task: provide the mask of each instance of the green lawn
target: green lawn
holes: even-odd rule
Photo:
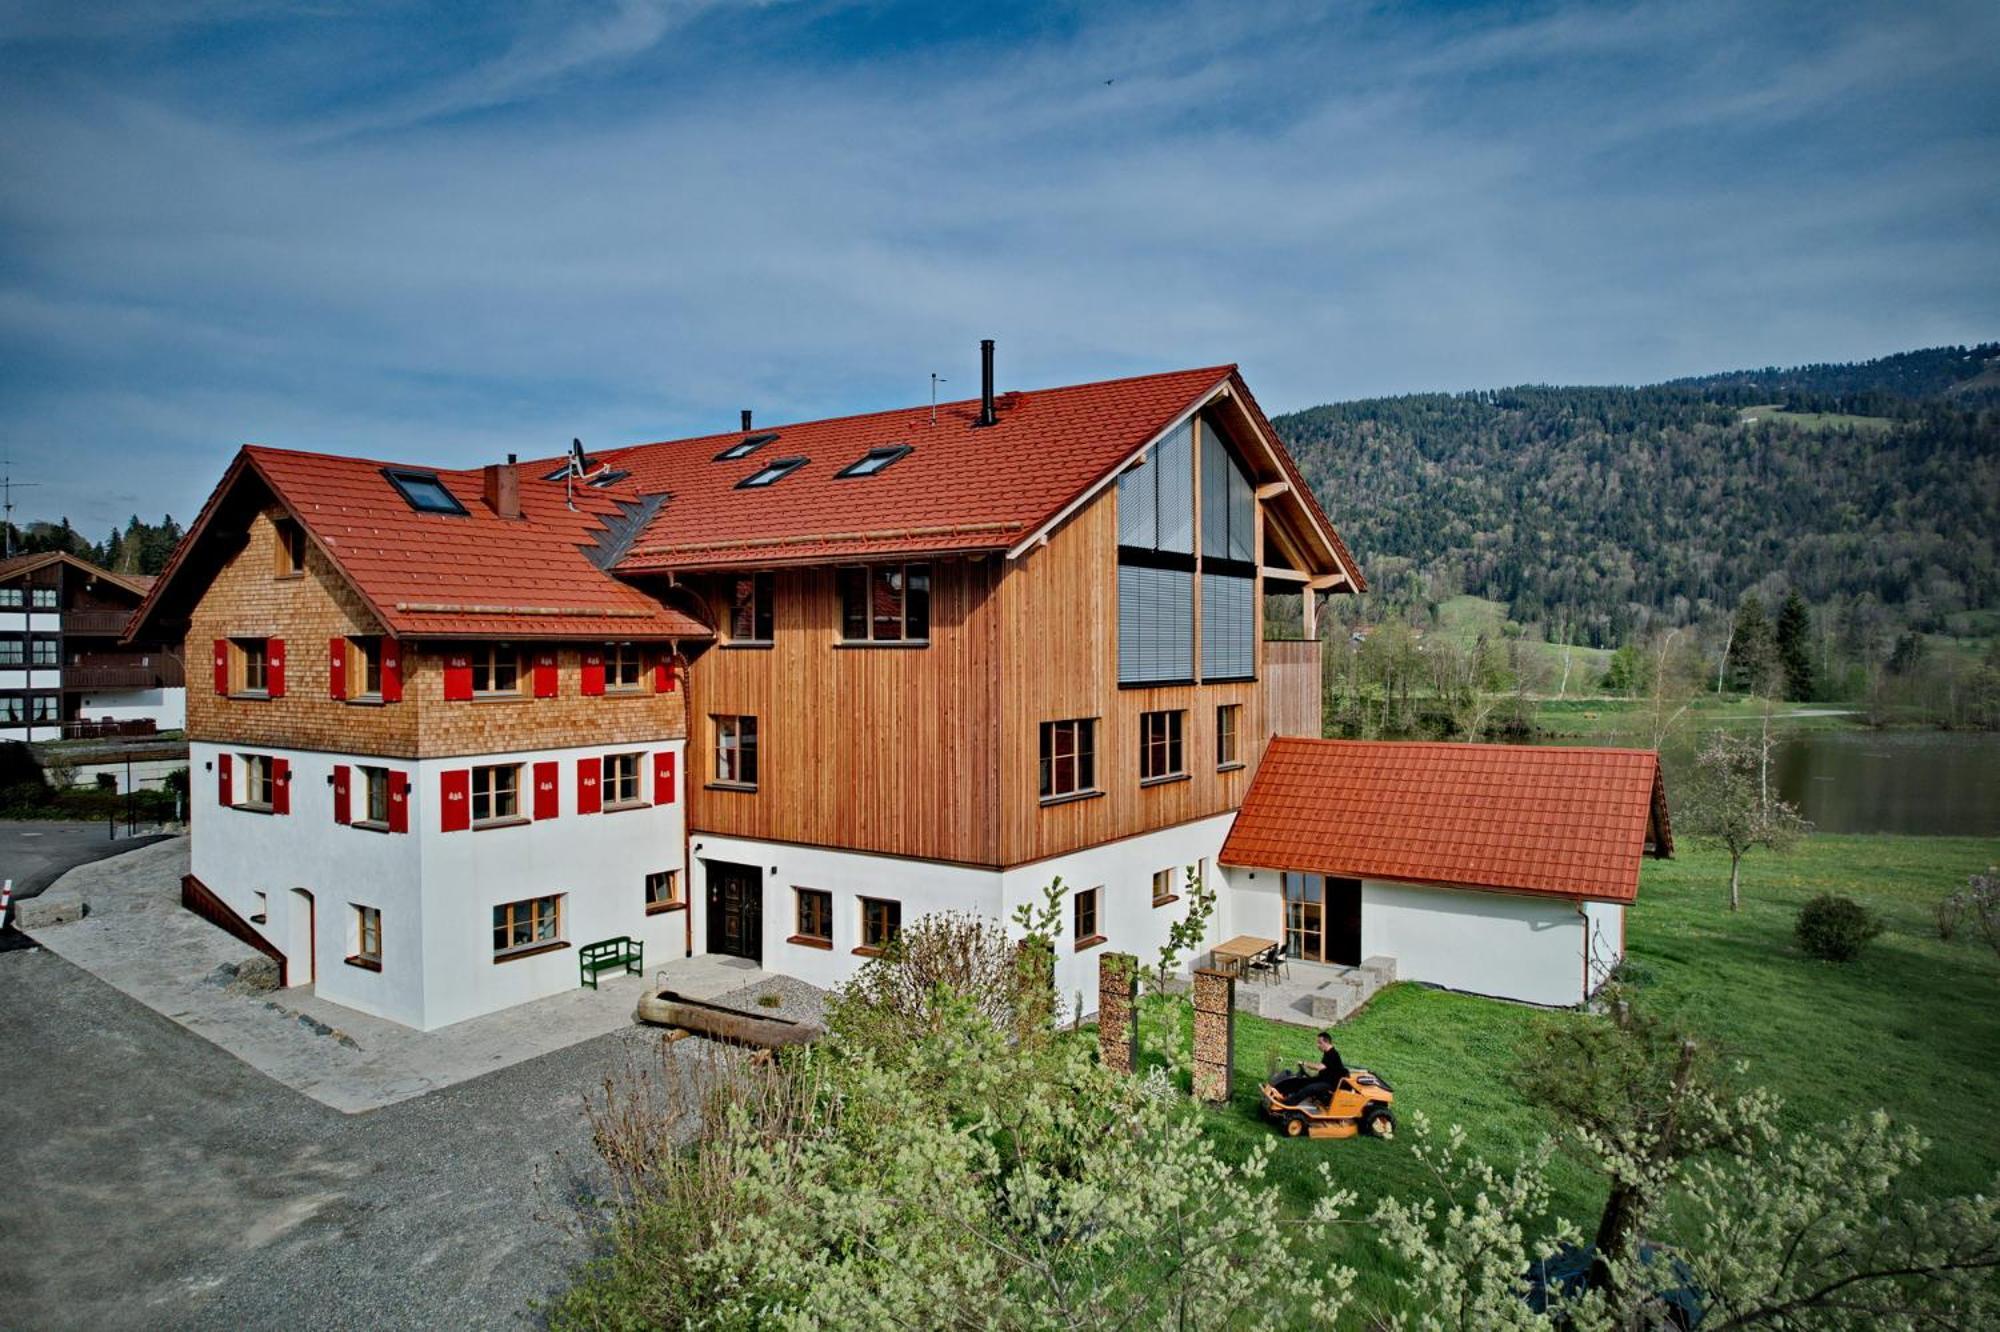
[[[1812,838],[1787,857],[1759,853],[1746,860],[1745,908],[1735,916],[1726,911],[1726,857],[1685,848],[1674,862],[1648,862],[1628,925],[1628,948],[1654,1000],[1679,1010],[1749,1063],[1749,1077],[1785,1096],[1789,1122],[1824,1123],[1880,1105],[1918,1125],[1934,1142],[1923,1171],[1926,1184],[1943,1193],[1982,1190],[2000,1168],[2000,1132],[1993,1112],[2000,1088],[2000,966],[1982,942],[1937,940],[1933,904],[1975,870],[2000,861],[2000,840],[1825,835]],[[1395,1085],[1400,1115],[1421,1109],[1440,1128],[1463,1124],[1475,1149],[1494,1162],[1511,1161],[1550,1129],[1544,1115],[1517,1099],[1505,1080],[1518,1041],[1541,1014],[1515,1005],[1399,984],[1335,1032],[1346,1061],[1378,1071]],[[1301,1205],[1317,1190],[1317,1162],[1331,1159],[1337,1176],[1368,1198],[1424,1187],[1404,1136],[1391,1144],[1365,1140],[1286,1142],[1276,1180],[1290,1202]],[[1218,1141],[1241,1148],[1274,1131],[1258,1115],[1256,1087],[1272,1064],[1313,1054],[1313,1030],[1238,1016],[1235,1099],[1211,1119]],[[1886,918],[1889,927],[1859,962],[1838,968],[1807,959],[1793,946],[1792,925],[1798,904],[1825,890],[1849,894]],[[1364,1226],[1344,1231],[1340,1258],[1360,1269],[1363,1298],[1381,1292],[1387,1270]],[[1559,1205],[1580,1219],[1592,1219],[1600,1200],[1580,1167],[1558,1163]],[[1164,1037],[1162,1008],[1149,1012],[1151,1042]]]

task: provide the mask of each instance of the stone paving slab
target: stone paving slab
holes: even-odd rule
[[[746,961],[705,956],[672,961],[644,976],[600,976],[600,989],[579,988],[424,1033],[323,1000],[308,986],[260,991],[235,978],[244,969],[254,973],[263,956],[179,906],[179,882],[188,867],[188,840],[183,836],[71,871],[46,890],[45,902],[86,901],[90,910],[82,919],[31,932],[35,941],[274,1079],[346,1114],[377,1109],[634,1025],[633,1011],[641,994],[660,986],[703,999],[754,988],[771,977]]]

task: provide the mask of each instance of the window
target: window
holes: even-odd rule
[[[1209,572],[1206,565],[1201,578],[1202,618],[1201,641],[1201,663],[1204,681],[1255,678],[1256,584],[1254,577]]]
[[[1096,887],[1076,892],[1073,901],[1075,951],[1082,951],[1102,944],[1105,940],[1101,930],[1102,921],[1100,912],[1102,887]]]
[[[742,440],[715,455],[714,461],[732,461],[748,456],[780,436],[775,432],[763,432],[747,436]]]
[[[1175,870],[1171,868],[1154,871],[1152,878],[1152,904],[1157,907],[1178,900],[1175,891]]]
[[[1317,961],[1323,957],[1325,923],[1324,880],[1321,875],[1285,871],[1282,875],[1282,888],[1285,907],[1285,952],[1288,957]]]
[[[60,710],[59,698],[54,695],[38,695],[34,697],[33,710],[33,721],[45,723],[55,723],[59,720]]]
[[[1194,575],[1191,569],[1160,568],[1125,562],[1122,553],[1118,571],[1118,678],[1121,685],[1185,682],[1193,679],[1193,611]]]
[[[254,694],[268,692],[269,677],[268,644],[266,639],[234,639],[236,651],[241,663],[241,692]]]
[[[645,877],[645,902],[647,913],[652,914],[677,908],[683,905],[680,890],[679,872],[674,869],[648,873]]]
[[[261,890],[253,890],[253,911],[249,918],[252,923],[259,924],[267,923],[268,917],[268,893]]]
[[[16,609],[23,607],[23,591],[19,586],[0,588],[0,608]]]
[[[770,643],[773,636],[773,610],[775,590],[775,575],[769,572],[737,574],[732,583],[732,600],[729,624],[731,641],[742,643]]]
[[[360,777],[361,815],[359,822],[387,827],[390,821],[389,772],[386,768],[363,766],[358,769]]]
[[[635,645],[628,643],[606,645],[604,652],[605,684],[607,692],[640,690],[643,678],[641,650]]]
[[[56,588],[39,587],[32,589],[32,607],[36,609],[44,609],[51,610],[58,609],[58,592]]]
[[[930,565],[924,564],[845,567],[836,573],[842,604],[842,639],[847,642],[928,642],[930,622]]]
[[[606,754],[602,761],[602,798],[606,807],[629,806],[642,803],[640,791],[640,770],[642,754],[637,753]]]
[[[18,724],[24,720],[26,713],[26,701],[21,695],[0,697],[0,722]]]
[[[1241,704],[1227,704],[1216,707],[1216,764],[1218,769],[1242,766],[1238,744],[1241,712]]]
[[[474,695],[503,696],[517,694],[520,690],[522,673],[520,652],[512,647],[502,646],[489,646],[473,650],[470,655],[472,687]]]
[[[893,901],[863,897],[859,899],[861,909],[861,947],[855,951],[868,955],[879,954],[894,942],[900,931],[900,903]]]
[[[913,451],[910,445],[899,444],[872,448],[860,459],[837,472],[836,479],[871,476],[885,469]]]
[[[32,666],[39,668],[52,668],[60,665],[59,643],[53,639],[34,639],[32,643]]]
[[[239,756],[241,776],[237,792],[237,806],[256,809],[269,809],[272,804],[272,757],[265,755],[244,754]]]
[[[380,697],[382,690],[382,658],[381,641],[377,636],[349,639],[346,670],[354,696],[363,698]]]
[[[756,787],[758,779],[757,742],[757,718],[753,716],[715,716],[715,758],[714,781],[719,784],[749,787]]]
[[[562,896],[552,895],[494,906],[492,910],[493,950],[496,960],[551,946],[561,941]]]
[[[1094,756],[1095,719],[1076,719],[1042,723],[1040,730],[1040,795],[1043,800],[1048,801],[1094,792],[1096,788]]]
[[[475,824],[519,818],[519,765],[506,764],[471,768],[471,817]]]
[[[832,895],[828,891],[796,887],[796,930],[789,942],[830,948],[832,942]]]
[[[24,662],[24,645],[21,639],[0,639],[0,667],[21,667]]]
[[[354,926],[353,953],[345,960],[350,964],[377,971],[381,970],[381,914],[379,908],[354,904]]]
[[[750,476],[737,483],[737,488],[761,488],[770,486],[807,463],[808,459],[801,457],[775,459]]]
[[[1183,760],[1183,726],[1184,712],[1177,710],[1141,713],[1140,756],[1140,774],[1142,782],[1162,780],[1186,775]]]
[[[274,521],[275,541],[274,561],[276,575],[280,577],[295,577],[303,574],[305,566],[305,535],[301,525],[290,519],[278,519]]]
[[[1200,456],[1202,512],[1202,552],[1206,561],[1226,560],[1244,564],[1253,562],[1255,554],[1255,487],[1243,469],[1233,449],[1211,417],[1204,415],[1200,421]]]
[[[430,472],[395,469],[384,469],[383,474],[410,507],[420,512],[459,515],[465,515],[467,511],[443,484],[436,473]]]

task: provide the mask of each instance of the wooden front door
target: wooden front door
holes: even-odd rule
[[[1289,957],[1310,962],[1356,965],[1361,961],[1361,881],[1290,871],[1283,874],[1285,952]]]
[[[761,918],[762,874],[758,868],[734,863],[706,861],[708,951],[761,962]]]

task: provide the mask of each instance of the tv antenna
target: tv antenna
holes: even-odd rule
[[[931,372],[931,401],[930,424],[935,427],[938,395],[938,385],[949,381],[935,372]]]
[[[15,530],[12,520],[13,509],[12,490],[17,487],[28,487],[39,486],[39,482],[13,480],[11,476],[11,457],[0,459],[0,511],[4,514],[4,547],[4,557],[10,559],[15,555],[14,544]]]

